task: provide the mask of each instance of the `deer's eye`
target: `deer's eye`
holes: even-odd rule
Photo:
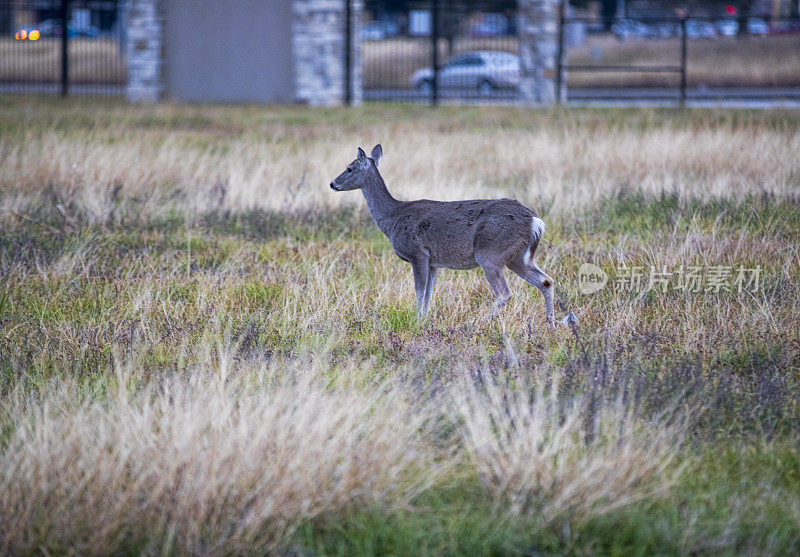
[[[349,173],[352,172],[352,168],[347,168],[347,172]]]

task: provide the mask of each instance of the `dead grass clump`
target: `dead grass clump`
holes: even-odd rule
[[[13,404],[14,430],[0,457],[0,553],[18,553],[43,550],[51,552],[108,553],[128,545],[200,553],[237,553],[274,548],[301,520],[356,505],[390,508],[402,505],[432,481],[438,467],[425,440],[427,413],[418,407],[412,414],[395,392],[376,390],[367,395],[351,389],[326,389],[317,374],[300,375],[252,388],[248,383],[265,381],[263,376],[227,380],[199,372],[192,379],[167,381],[132,396],[120,387],[104,402],[84,399],[77,384],[65,380],[29,402],[21,397]]]
[[[456,403],[463,422],[463,436],[467,450],[481,480],[499,505],[510,513],[531,515],[545,525],[562,518],[580,522],[605,514],[642,499],[667,490],[677,478],[680,467],[674,464],[683,440],[683,428],[657,423],[647,424],[638,419],[621,403],[591,407],[579,397],[566,400],[540,385],[532,388],[513,388],[484,378],[479,387],[467,381]]]

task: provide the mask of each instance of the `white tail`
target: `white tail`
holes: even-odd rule
[[[536,249],[545,231],[545,223],[539,217],[533,217],[531,224],[531,242],[529,247],[526,251],[524,257],[524,264],[529,265],[533,258]]]

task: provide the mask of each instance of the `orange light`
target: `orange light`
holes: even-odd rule
[[[34,41],[38,40],[40,38],[40,34],[39,30],[33,30],[29,33],[28,38],[29,40]]]
[[[15,35],[15,39],[18,40],[25,40],[27,37],[27,31],[25,30],[19,30]]]

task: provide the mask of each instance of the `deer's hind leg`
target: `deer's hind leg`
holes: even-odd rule
[[[435,285],[437,276],[437,268],[430,266],[428,272],[428,277],[425,290],[424,303],[424,308],[426,314],[429,307],[430,301],[432,297]]]
[[[428,259],[420,257],[415,259],[411,262],[412,266],[415,287],[417,308],[419,317],[424,317],[427,312],[427,299],[426,290],[429,280],[430,269]]]
[[[492,307],[491,313],[492,317],[498,314],[501,309],[506,305],[510,297],[510,291],[503,271],[503,267],[484,257],[476,256],[476,260],[480,266],[496,297]]]
[[[532,261],[526,264],[522,256],[514,258],[508,266],[512,271],[539,290],[543,295],[545,299],[546,319],[547,323],[552,325],[554,321],[554,282],[552,278],[543,271]]]

